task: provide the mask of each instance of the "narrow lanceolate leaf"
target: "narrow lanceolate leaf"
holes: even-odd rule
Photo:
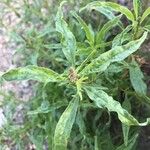
[[[56,29],[60,34],[61,32],[62,38],[62,45],[63,45],[62,49],[65,56],[71,65],[74,66],[75,62],[75,58],[76,46],[76,40],[73,34],[69,29],[67,24],[63,18],[63,13],[61,9],[61,8],[64,3],[64,1],[60,4],[60,8],[59,6],[58,11],[56,17]]]
[[[140,14],[140,10],[142,6],[141,7],[142,3],[141,5],[141,0],[133,0],[133,5],[136,19],[137,20]]]
[[[147,91],[147,87],[143,80],[144,78],[144,76],[138,64],[135,60],[133,60],[129,68],[130,76],[130,80],[131,82],[133,87],[137,94],[142,95],[146,95]]]
[[[118,114],[118,118],[119,118],[121,122],[129,126],[134,125],[138,125],[142,126],[146,125],[150,123],[150,119],[146,119],[148,120],[144,123],[140,123],[126,110],[122,108],[119,102],[115,100],[110,96],[102,90],[98,90],[93,87],[86,87],[85,90],[90,99],[94,101],[97,107],[102,108],[107,108],[108,110],[108,111],[112,112],[116,112]]]
[[[93,2],[92,2],[88,4],[83,8],[81,10],[87,9],[91,9],[89,10],[94,9],[96,10],[100,7],[105,7],[106,9],[106,7],[110,8],[114,11],[120,12],[120,13],[124,14],[127,18],[133,22],[135,20],[134,17],[134,16],[131,11],[127,8],[116,3],[110,2],[105,2],[95,1]]]
[[[91,31],[91,30],[80,16],[76,15],[78,14],[74,12],[72,12],[73,15],[78,21],[84,30],[86,34],[87,39],[90,45],[90,46],[94,46],[94,36],[92,32]]]
[[[115,17],[115,18],[107,22],[97,34],[96,39],[96,44],[100,44],[101,43],[105,40],[106,34],[108,34],[109,30],[110,30],[114,27],[120,24],[118,24],[120,20],[120,17]]]
[[[84,136],[86,136],[86,127],[83,116],[82,115],[79,109],[77,116],[76,121],[76,122],[79,128],[80,133]]]
[[[54,138],[54,150],[67,150],[67,147],[68,139],[70,135],[73,124],[75,120],[76,115],[79,103],[79,99],[78,98],[74,98],[69,104],[68,106],[61,116],[56,126]]]
[[[141,38],[137,40],[129,42],[128,44],[121,46],[117,46],[106,52],[102,54],[97,58],[95,59],[83,69],[80,73],[82,75],[86,75],[91,73],[100,72],[100,73],[106,70],[109,65],[114,62],[118,62],[123,60],[133,53],[138,50],[141,45],[145,40],[147,36],[147,32],[145,32]]]
[[[131,24],[130,26],[128,26],[119,34],[113,39],[112,43],[112,47],[119,46],[121,46],[125,41],[126,43],[131,41],[132,40],[132,36],[130,32],[129,34],[129,32],[132,28]]]
[[[150,15],[150,7],[146,9],[141,18],[141,19],[140,23],[142,23],[146,18],[147,17]]]
[[[28,66],[26,67],[19,68],[13,69],[12,69],[2,75],[2,78],[6,80],[6,81],[21,80],[35,80],[41,82],[56,82],[61,81],[61,78],[59,74],[50,69],[44,68],[45,67],[32,66]]]
[[[128,145],[128,141],[129,135],[130,126],[123,124],[122,123],[122,128],[124,140],[124,145],[127,146]],[[126,100],[124,101],[122,107],[128,111],[130,114],[131,112],[131,105],[129,100],[128,99],[124,99]]]
[[[101,6],[100,7],[96,7],[93,9],[99,12],[109,19],[110,20],[114,19],[116,16],[115,17],[114,12],[111,8],[107,7]]]

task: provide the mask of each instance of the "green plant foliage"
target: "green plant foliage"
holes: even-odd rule
[[[85,20],[81,20],[83,19],[74,12],[72,12],[73,16],[78,20],[80,24],[83,28],[86,34],[87,39],[91,47],[95,46],[94,45],[94,41],[95,43],[94,39],[95,40],[94,37],[94,36],[90,29],[86,24],[84,21]]]
[[[110,30],[114,28],[115,26],[119,25],[120,19],[120,17],[117,17],[107,22],[97,34],[96,38],[96,42],[97,44],[105,42],[105,40],[106,36],[109,31]]]
[[[96,72],[101,72],[105,71],[110,64],[114,62],[122,61],[123,60],[133,53],[139,48],[146,38],[147,37],[147,33],[145,32],[143,36],[139,39],[135,41],[132,41],[127,44],[122,46],[118,46],[114,47],[110,50],[102,54],[97,58],[94,60],[81,71],[81,74],[88,74]]]
[[[22,20],[12,29],[10,34],[11,38],[16,45],[16,51],[15,56],[22,55],[21,60],[17,67],[4,72],[0,72],[0,80],[2,85],[7,81],[20,81],[19,84],[23,81],[29,83],[33,95],[27,101],[19,101],[12,92],[6,93],[1,90],[0,93],[4,100],[0,104],[3,107],[7,122],[0,130],[0,149],[12,148],[13,145],[17,150],[28,149],[28,145],[32,144],[36,149],[63,150],[137,150],[138,137],[140,136],[140,127],[150,125],[150,100],[146,83],[147,76],[142,72],[140,61],[137,60],[137,56],[141,57],[139,51],[149,38],[148,34],[150,30],[148,19],[150,7],[142,14],[141,7],[141,0],[133,0],[133,11],[110,0],[109,2],[103,1],[81,1],[81,3],[74,0],[64,1],[57,1],[37,0],[30,3],[28,0],[23,0],[21,10],[13,5],[14,0],[1,2],[7,11],[12,11]],[[20,105],[23,106],[19,112],[23,114],[21,123],[14,120],[16,112]],[[8,28],[2,19],[2,24],[7,31]],[[88,14],[86,9],[91,10]],[[14,62],[16,61],[14,56]]]
[[[112,43],[112,47],[119,46],[123,44],[124,43],[126,43],[132,40],[132,34],[128,32],[133,28],[131,26],[127,26],[127,28],[126,28],[119,34],[113,39]]]
[[[137,134],[133,136],[129,141],[127,146],[125,145],[124,144],[117,148],[116,150],[123,150],[121,149],[126,150],[132,150],[134,146],[134,145],[136,142],[138,135]]]
[[[88,4],[80,10],[88,9],[92,10],[93,9],[97,10],[101,8],[101,7],[105,8],[108,7],[111,11],[112,9],[112,13],[114,11],[119,12],[127,17],[132,23],[134,35],[134,38],[139,38],[139,37],[143,31],[145,25],[142,25],[142,22],[148,17],[150,13],[149,8],[145,10],[145,12],[141,15],[142,6],[140,5],[142,5],[141,0],[133,0],[133,2],[134,12],[132,13],[133,12],[128,9],[128,8],[123,6],[116,3],[109,2],[105,2],[95,1]]]
[[[139,9],[143,8],[141,6],[141,0],[133,0],[133,5],[136,19],[138,19],[138,17],[140,14],[141,10]]]
[[[141,18],[141,22],[139,23],[142,23],[146,18],[147,17],[150,15],[150,8],[147,8],[143,14]]]
[[[118,101],[113,100],[113,98],[107,95],[108,94],[101,90],[96,90],[96,89],[92,87],[89,87],[85,89],[87,93],[90,98],[91,99],[92,99],[99,108],[105,108],[105,107],[110,111],[112,111],[117,112],[118,116],[118,117],[122,123],[123,123],[129,126],[134,125],[141,125],[143,124],[137,123],[139,122],[124,109],[121,107],[120,103],[116,102]],[[145,125],[149,124],[149,118],[146,123],[143,123],[144,126]]]
[[[52,70],[42,67],[32,66],[26,66],[28,67],[13,69],[11,70],[2,75],[2,78],[6,80],[6,81],[21,80],[35,80],[41,82],[56,82],[61,81],[61,79],[60,75]]]
[[[114,19],[115,17],[114,13],[112,9],[106,6],[107,7],[101,6],[99,7],[94,7],[95,10],[103,14],[104,15],[110,20]]]
[[[147,91],[147,86],[145,82],[143,80],[144,76],[138,64],[134,59],[131,63],[131,66],[129,70],[130,70],[130,79],[133,87],[136,92],[140,95],[140,94],[142,95],[146,95]]]
[[[63,8],[61,8],[64,3],[63,1],[60,5],[59,9],[57,13],[56,20],[56,30],[62,34],[62,45],[63,45],[62,49],[64,54],[69,62],[73,67],[75,64],[75,59],[76,45],[76,41],[74,36],[71,31],[70,31],[66,22],[64,21],[63,16],[62,10],[61,9]]]
[[[123,134],[124,138],[124,143],[126,147],[128,145],[128,141],[129,135],[130,126],[123,124],[122,125]],[[131,104],[129,100],[128,99],[124,99],[126,100],[123,102],[123,108],[126,109],[130,114],[131,112]]]
[[[94,1],[94,2],[89,3],[88,5],[83,8],[82,9],[82,10],[87,9],[94,9],[98,10],[95,8],[99,7],[103,7],[101,6],[106,7],[112,8],[113,11],[117,11],[120,12],[126,16],[129,20],[134,21],[134,17],[131,11],[125,7],[118,4],[117,3],[107,2]]]
[[[74,123],[78,107],[79,102],[78,98],[74,98],[70,103],[66,109],[61,116],[58,122],[55,130],[54,141],[54,149],[57,150],[65,150],[67,147],[68,139],[70,135],[72,127]]]

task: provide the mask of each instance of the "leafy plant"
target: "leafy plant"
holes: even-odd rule
[[[138,129],[133,129],[132,126],[145,126],[150,124],[150,117],[144,122],[138,114],[139,113],[132,115],[132,109],[137,109],[136,104],[141,105],[137,99],[149,105],[150,104],[150,100],[147,94],[147,87],[143,80],[144,77],[137,62],[133,54],[139,49],[146,39],[148,33],[146,27],[143,23],[149,14],[147,9],[141,17],[141,13],[140,0],[136,1],[134,0],[134,13],[133,13],[125,7],[111,2],[105,2],[95,1],[88,4],[82,10],[86,8],[98,10],[104,14],[109,20],[102,26],[100,30],[94,29],[83,20],[76,12],[72,11],[71,15],[71,19],[75,22],[75,26],[81,27],[80,31],[85,35],[80,42],[76,37],[77,33],[70,26],[65,19],[62,8],[66,2],[61,2],[56,15],[55,22],[56,27],[54,31],[54,35],[52,42],[57,39],[57,42],[49,44],[50,50],[56,54],[57,60],[51,53],[50,58],[53,58],[55,65],[52,65],[52,68],[46,67],[40,67],[36,65],[30,65],[10,70],[2,74],[0,78],[4,81],[34,80],[39,82],[39,86],[37,89],[37,94],[34,101],[27,105],[32,105],[27,117],[30,124],[24,127],[25,132],[29,131],[30,138],[37,148],[41,148],[44,141],[43,139],[47,140],[50,149],[58,150],[73,149],[94,149],[98,150],[103,149],[114,149],[118,150],[125,149],[131,150],[135,147],[138,136]],[[122,16],[115,16],[114,11],[120,12],[128,18],[133,24],[124,28],[121,19]],[[112,131],[109,131],[114,123],[116,128],[122,126],[123,135]],[[119,28],[120,32],[114,37],[112,36],[110,41],[108,33],[115,28]],[[34,134],[38,135],[35,131],[42,134],[38,140]],[[39,41],[44,41],[43,36],[39,35]],[[28,131],[32,125],[34,126],[33,130]],[[108,12],[111,12],[111,18],[108,17]],[[29,43],[28,39],[22,38],[28,43]],[[38,130],[36,130],[36,122],[38,126]],[[29,45],[33,42],[36,46],[34,39]],[[46,46],[41,44],[41,48]],[[30,122],[30,117],[34,120]],[[122,93],[123,97],[119,97]],[[136,100],[132,103],[132,99]],[[39,101],[36,104],[35,100]],[[38,120],[39,116],[41,120]]]
[[[119,12],[126,16],[129,21],[131,21],[132,25],[133,34],[133,38],[135,38],[135,39],[139,37],[144,31],[145,30],[149,30],[148,27],[150,25],[148,25],[144,23],[147,18],[148,17],[150,13],[149,8],[146,9],[143,13],[142,15],[142,1],[140,0],[133,0],[133,6],[134,10],[133,12],[131,11],[126,7],[120,5],[116,3],[110,2],[105,2],[95,1],[88,4],[88,5],[81,9],[82,10],[86,9],[90,9],[90,10],[94,9],[101,12],[100,9],[103,8],[107,9],[107,8],[112,11],[112,14],[114,11]]]

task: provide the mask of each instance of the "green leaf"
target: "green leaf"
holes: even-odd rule
[[[95,105],[100,108],[107,108],[108,110],[108,111],[112,112],[116,112],[118,115],[119,120],[124,124],[129,125],[127,126],[135,125],[144,126],[150,123],[150,119],[147,119],[147,121],[143,123],[139,123],[128,111],[122,108],[119,102],[115,100],[110,96],[102,90],[97,90],[96,88],[92,87],[86,87],[84,88],[86,92],[90,99],[94,101]]]
[[[117,17],[114,15],[114,11],[110,8],[109,7],[99,6],[100,7],[96,7],[93,9],[101,13],[106,16],[109,20],[111,20]]]
[[[89,88],[85,88],[86,92],[90,99],[94,101],[97,107],[98,106],[100,108],[107,108],[109,112],[110,111],[117,112],[118,114],[118,116],[121,122],[127,125],[138,125],[138,123],[136,119],[132,116],[124,109],[123,109],[118,101],[116,101],[110,96],[102,90],[98,90],[93,87],[87,87]]]
[[[141,95],[137,94],[137,95],[140,99],[140,101],[141,99],[143,103],[144,102],[149,105],[150,105],[150,97],[149,97],[145,95]]]
[[[128,42],[132,40],[132,35],[129,33],[128,33],[132,28],[132,26],[130,25],[128,26],[119,34],[113,39],[112,43],[112,47],[119,46],[123,45],[124,42]]]
[[[141,1],[142,0],[133,0],[133,5],[136,19],[137,20],[140,14],[141,4],[142,6]]]
[[[146,9],[141,18],[140,25],[146,18],[147,17],[150,15],[150,7]]]
[[[45,67],[32,66],[28,66],[26,67],[19,68],[13,69],[12,69],[3,74],[2,77],[4,79],[7,81],[20,80],[35,80],[41,82],[57,82],[61,81],[61,78],[59,74],[50,69],[44,68]]]
[[[79,110],[77,115],[76,122],[79,128],[80,133],[84,136],[86,136],[86,128],[83,116],[82,115],[80,110]]]
[[[37,150],[41,150],[43,148],[44,140],[44,136],[42,132],[38,133],[40,132],[36,133],[36,135],[34,135],[35,133],[34,134],[30,134],[29,137],[29,138],[34,145],[36,146]]]
[[[133,22],[134,22],[135,18],[134,20],[134,16],[131,11],[127,8],[116,3],[110,2],[105,2],[96,1],[92,2],[88,4],[84,7],[81,9],[81,11],[85,9],[92,9],[90,10],[95,9],[97,10],[99,7],[105,7],[106,8],[107,7],[112,9],[117,12],[119,12],[123,14],[130,20]]]
[[[144,78],[144,76],[138,64],[135,60],[132,60],[131,64],[129,68],[130,76],[130,80],[134,89],[135,90],[137,94],[144,95],[146,95],[147,91],[147,87],[143,80]]]
[[[118,24],[120,20],[120,15],[119,17],[115,17],[115,18],[107,22],[97,34],[96,39],[96,44],[100,44],[100,43],[104,42],[105,38],[109,31],[110,30],[114,27],[118,25],[120,24]]]
[[[91,73],[100,72],[101,72],[105,71],[110,64],[114,62],[118,62],[123,60],[133,53],[138,50],[141,45],[145,40],[147,36],[147,32],[145,32],[141,38],[137,40],[129,42],[128,44],[121,46],[117,46],[106,52],[102,54],[97,58],[92,61],[91,62],[91,63],[86,66],[80,73],[82,75],[87,75]]]
[[[101,127],[98,128],[98,129],[100,133],[101,134],[97,134],[98,144],[99,148],[98,146],[98,150],[115,150],[115,146],[113,144],[113,140],[111,135],[109,134],[111,134],[109,130],[109,128],[101,126]]]
[[[64,1],[60,4],[60,8],[59,6],[58,11],[56,17],[56,29],[60,34],[61,32],[62,38],[62,45],[63,45],[62,49],[65,56],[71,65],[74,66],[75,64],[75,58],[76,48],[77,50],[76,45],[76,40],[73,34],[69,29],[67,24],[63,18],[63,13],[61,9],[62,5],[66,2]]]
[[[78,21],[83,28],[86,34],[87,39],[90,45],[90,46],[94,46],[94,36],[92,32],[91,31],[91,30],[80,16],[76,15],[78,14],[74,12],[72,12],[73,15]]]
[[[138,137],[138,134],[135,134],[129,141],[127,146],[124,144],[118,147],[116,150],[133,150],[133,148],[135,144]]]
[[[127,146],[128,144],[128,140],[129,134],[130,126],[123,124],[122,125],[123,134],[124,140],[124,145]],[[129,100],[128,99],[124,99],[126,100],[124,101],[122,107],[123,105],[124,110],[125,108],[130,114],[131,112],[131,105]]]
[[[138,97],[141,101],[146,103],[150,105],[150,98],[148,97],[147,97],[146,93],[147,95],[147,86],[145,82],[143,81],[144,77],[144,76],[140,68],[140,67],[137,62],[133,59],[129,68],[130,78],[131,83],[136,93],[137,99]]]
[[[147,25],[143,28],[148,32],[150,32],[150,25]]]
[[[76,115],[79,103],[79,98],[74,98],[69,104],[68,106],[61,116],[56,126],[54,138],[54,150],[67,150],[67,147],[68,139],[70,135],[73,124],[75,120]]]

